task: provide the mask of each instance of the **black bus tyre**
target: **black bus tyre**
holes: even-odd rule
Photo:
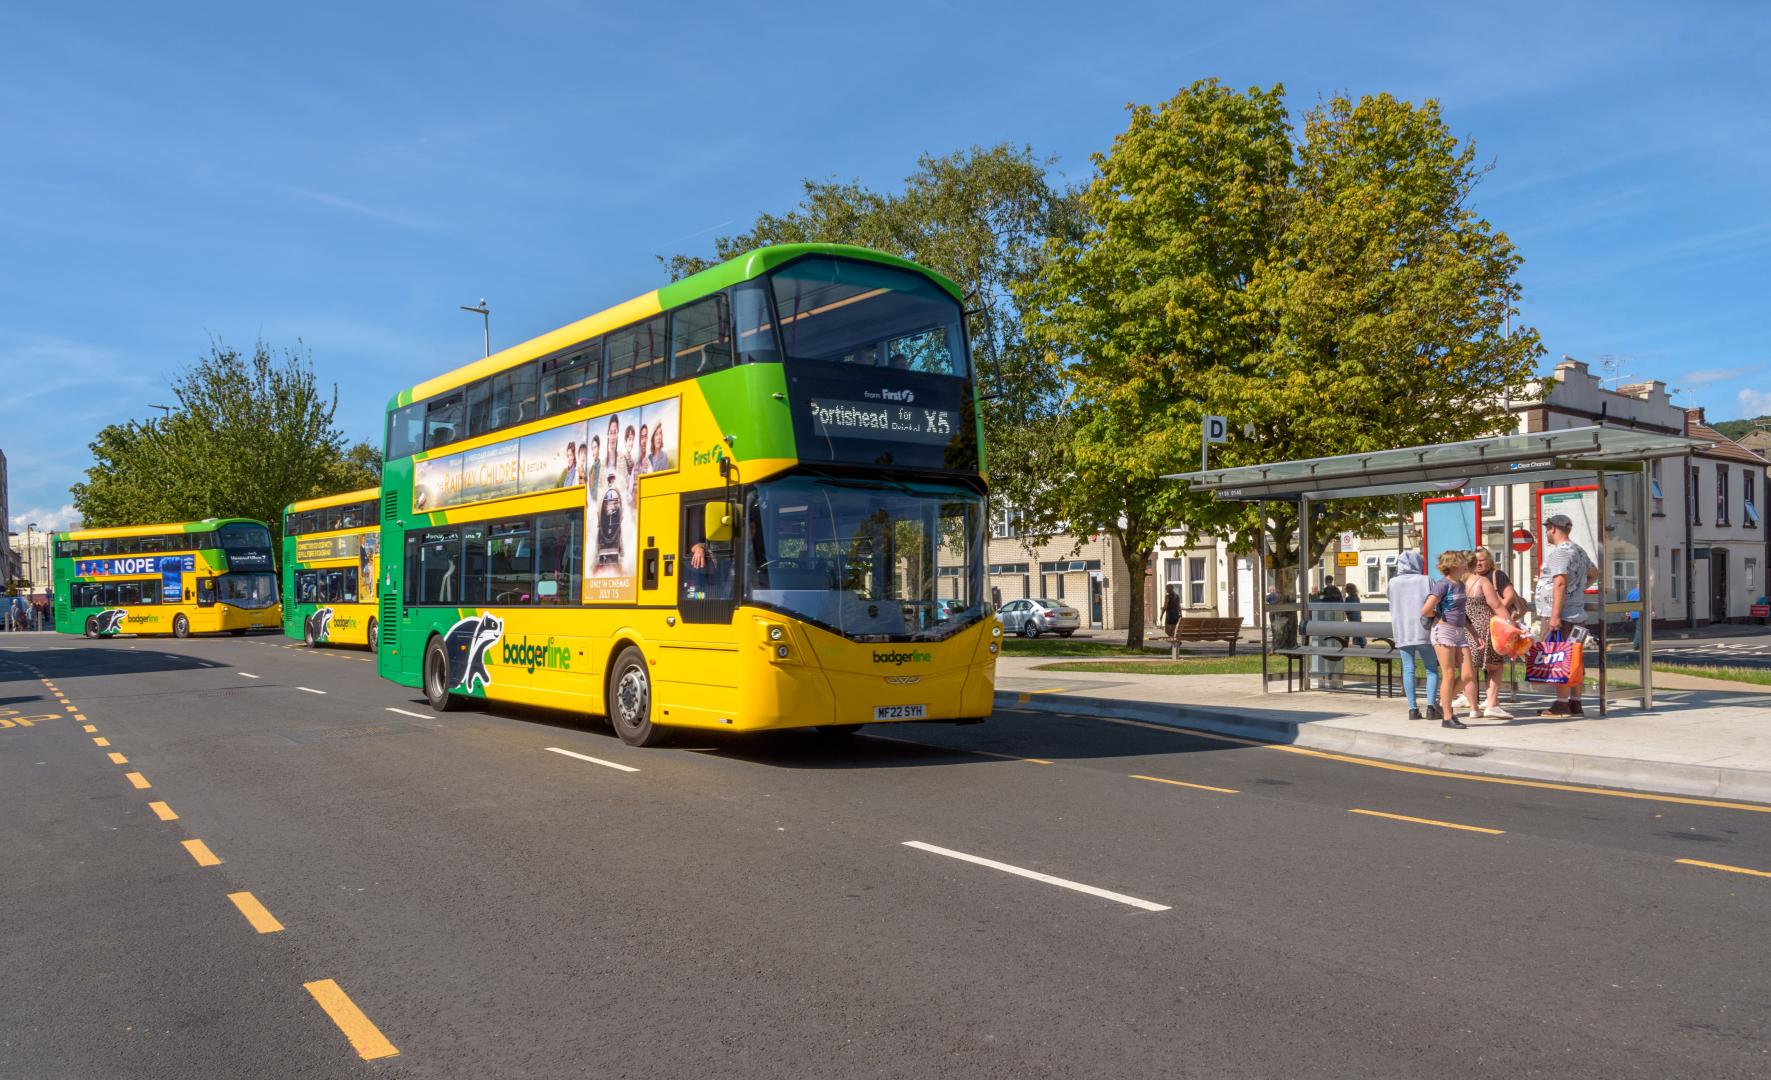
[[[86,638],[95,639],[99,636],[98,631],[98,624],[95,616],[90,616],[85,620],[84,627],[84,635]]]
[[[183,614],[175,615],[173,622],[172,630],[174,636],[181,639],[189,637],[190,633],[188,619]]]
[[[628,746],[651,747],[661,745],[669,739],[669,732],[652,721],[653,704],[649,671],[643,653],[636,647],[630,645],[623,648],[611,666],[607,686],[607,715],[616,733]]]
[[[456,710],[464,706],[460,697],[449,692],[448,674],[449,670],[446,647],[441,636],[433,636],[426,649],[423,667],[423,688],[428,703],[435,710],[440,712]]]
[[[303,638],[305,646],[310,649],[317,648],[318,644],[315,634],[311,615],[308,619],[304,620],[304,631]]]
[[[371,617],[368,623],[366,645],[371,652],[377,651],[378,647],[378,622],[375,617]]]

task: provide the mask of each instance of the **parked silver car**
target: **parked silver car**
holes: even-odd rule
[[[1003,605],[999,611],[1006,633],[1018,633],[1027,638],[1036,638],[1043,632],[1053,632],[1062,637],[1070,637],[1080,626],[1080,612],[1064,603],[1041,598],[1016,599]]]

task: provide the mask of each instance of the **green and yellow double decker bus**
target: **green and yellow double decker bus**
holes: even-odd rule
[[[390,402],[382,497],[381,673],[446,709],[474,697],[606,716],[627,743],[652,746],[677,729],[744,730],[810,726],[844,734],[870,722],[921,720],[977,722],[990,714],[1001,628],[984,601],[985,487],[981,433],[958,286],[903,259],[844,245],[791,245],[758,250],[409,388]]]
[[[229,632],[240,636],[254,629],[275,630],[282,619],[269,530],[263,522],[240,518],[213,518],[190,522],[77,530],[54,535],[54,625],[59,632],[95,637],[129,634],[168,634],[183,638],[195,633]]]
[[[314,647],[327,644],[361,645],[374,650],[379,627],[376,604],[380,538],[380,489],[372,488],[292,503],[284,510],[283,571],[283,625],[285,635]]]

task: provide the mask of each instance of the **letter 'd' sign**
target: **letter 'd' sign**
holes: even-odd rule
[[[1228,429],[1226,417],[1221,416],[1209,415],[1204,417],[1204,442],[1213,444],[1227,442],[1228,436]]]

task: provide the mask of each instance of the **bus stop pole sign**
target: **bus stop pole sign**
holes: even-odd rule
[[[1201,472],[1207,469],[1207,458],[1209,445],[1216,443],[1225,443],[1228,439],[1227,419],[1222,416],[1208,415],[1202,418]]]

